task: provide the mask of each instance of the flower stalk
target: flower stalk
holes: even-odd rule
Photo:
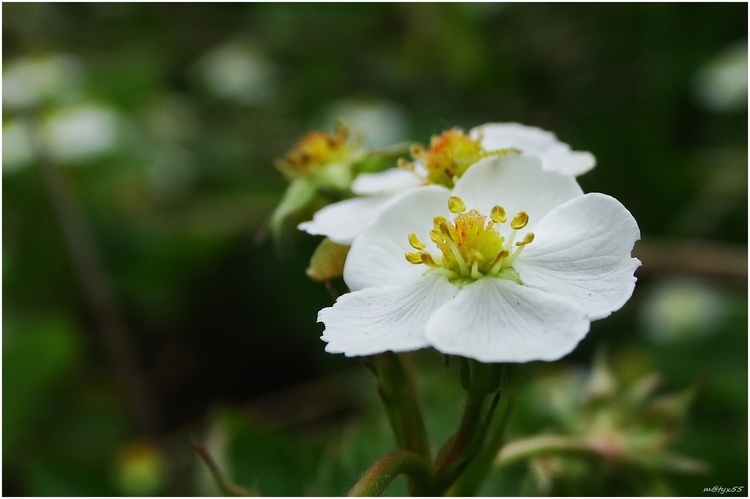
[[[489,431],[483,448],[449,490],[446,495],[461,497],[475,496],[484,481],[491,471],[502,446],[505,444],[505,431],[512,407],[512,398],[504,397],[505,405],[499,420]]]
[[[422,496],[432,496],[437,494],[433,482],[433,477],[428,467],[420,457],[410,452],[404,451],[397,451],[383,457],[370,467],[350,491],[348,497],[369,497],[380,496],[383,492],[397,476],[404,474],[410,478],[413,485],[413,495]]]
[[[375,368],[379,379],[378,390],[389,418],[396,442],[402,450],[410,451],[428,462],[431,457],[430,446],[420,406],[419,407],[417,392],[414,380],[408,367],[409,357],[405,354],[396,354],[389,351],[375,356]]]
[[[435,463],[436,484],[439,492],[444,493],[463,473],[472,462],[481,452],[490,426],[491,420],[499,401],[500,395],[499,387],[502,370],[502,366],[498,364],[486,364],[462,358],[460,362],[461,381],[467,393],[467,398],[461,422],[458,430],[446,443],[438,454]]]

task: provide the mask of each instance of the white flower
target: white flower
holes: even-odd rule
[[[524,362],[534,360],[555,360],[570,352],[588,332],[591,321],[603,318],[624,305],[634,291],[634,271],[641,263],[630,254],[641,234],[631,214],[616,199],[600,193],[583,194],[573,176],[544,170],[538,158],[511,155],[484,159],[472,167],[451,190],[438,185],[418,188],[391,202],[353,244],[344,268],[344,279],[352,292],[341,296],[333,307],[322,309],[317,320],[326,324],[322,339],[327,342],[326,351],[354,356],[388,351],[406,351],[431,346],[444,353],[460,355],[485,362]]]
[[[414,164],[402,163],[401,167],[374,174],[362,174],[353,181],[350,189],[356,194],[361,196],[330,205],[315,213],[313,220],[300,224],[299,228],[313,235],[323,235],[340,244],[350,244],[354,239],[384,208],[397,195],[421,185],[437,184],[452,187],[457,179],[473,164],[485,157],[506,152],[510,149],[520,150],[523,155],[540,157],[544,170],[556,171],[571,175],[580,175],[592,169],[596,162],[592,153],[573,151],[567,144],[560,142],[553,133],[536,128],[514,123],[484,124],[471,130],[468,134],[455,130],[446,131],[442,135],[433,137],[430,147],[426,151],[420,147],[413,148]]]

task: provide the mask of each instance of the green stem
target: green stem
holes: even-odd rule
[[[464,473],[460,476],[451,489],[448,494],[452,496],[467,497],[476,495],[482,483],[490,472],[500,449],[504,442],[505,428],[508,421],[512,406],[512,400],[506,398],[507,402],[501,417],[495,428],[491,431],[483,448],[480,453],[468,467]]]
[[[435,462],[436,466],[436,478],[438,489],[443,494],[462,474],[481,451],[490,425],[491,419],[499,399],[499,384],[501,369],[499,365],[487,364],[461,359],[461,377],[462,383],[467,392],[467,398],[461,422],[458,430],[450,440],[444,445]]]
[[[401,449],[410,451],[429,461],[431,455],[430,446],[421,410],[418,403],[418,397],[415,383],[408,364],[409,358],[406,354],[398,355],[392,352],[387,352],[377,355],[375,361],[379,380],[378,388],[389,418],[396,442]]]
[[[601,453],[599,449],[587,442],[572,437],[557,435],[542,435],[544,436],[534,437],[513,442],[505,446],[500,452],[495,462],[495,467],[500,467],[526,460],[542,455],[553,454],[571,454],[598,455]]]
[[[234,484],[225,478],[223,474],[218,467],[215,462],[203,447],[197,442],[193,440],[192,445],[194,450],[198,456],[207,467],[217,486],[225,497],[254,497],[258,495]]]
[[[677,455],[663,454],[652,455],[648,453],[628,456],[602,445],[567,436],[557,435],[545,435],[512,442],[504,447],[497,457],[494,464],[497,468],[549,454],[564,455],[576,455],[597,457],[603,459],[614,459],[623,460],[656,470],[689,473],[700,473],[708,471],[705,463]]]
[[[442,493],[449,488],[452,484],[463,472],[480,450],[482,445],[486,430],[483,423],[489,415],[490,410],[493,405],[493,396],[470,393],[467,399],[463,416],[458,430],[450,441],[446,444],[445,451],[440,453],[436,462],[436,473],[438,490]]]
[[[396,477],[402,474],[407,475],[415,486],[415,495],[433,496],[435,492],[432,474],[423,460],[418,456],[410,452],[402,451],[397,451],[382,458],[370,467],[350,491],[348,497],[369,497],[380,496]]]

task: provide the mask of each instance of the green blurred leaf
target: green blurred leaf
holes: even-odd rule
[[[6,324],[3,341],[3,455],[12,450],[14,445],[25,435],[33,432],[39,411],[47,407],[48,395],[65,383],[66,375],[72,371],[80,360],[81,350],[81,336],[75,325],[62,316],[47,316],[21,321],[23,322],[10,321]]]

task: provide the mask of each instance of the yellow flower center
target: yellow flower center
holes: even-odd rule
[[[410,153],[413,159],[420,161],[427,173],[427,183],[441,185],[452,188],[456,180],[462,176],[471,165],[486,157],[496,155],[504,155],[510,153],[521,153],[516,149],[506,149],[494,151],[487,151],[481,144],[482,136],[473,139],[462,131],[453,128],[431,138],[430,147],[426,150],[420,145],[411,146]],[[411,170],[415,168],[413,164],[401,159],[398,166]]]
[[[289,180],[305,176],[317,175],[328,166],[344,162],[358,148],[357,144],[349,140],[349,129],[344,125],[339,123],[333,135],[320,132],[312,132],[305,136],[299,143],[296,148],[288,152],[283,159],[277,160],[276,166]]]
[[[433,219],[433,229],[429,234],[439,253],[434,254],[427,250],[427,246],[414,234],[410,234],[408,238],[410,244],[416,251],[405,254],[406,258],[410,263],[426,265],[436,272],[443,274],[458,285],[473,281],[486,276],[508,279],[521,284],[519,277],[512,265],[525,246],[534,241],[534,233],[527,232],[521,241],[515,242],[518,231],[527,226],[529,218],[526,212],[520,211],[509,223],[509,231],[505,228],[506,238],[501,234],[500,227],[507,222],[505,209],[498,205],[493,208],[489,216],[484,215],[474,209],[467,211],[463,200],[455,196],[451,196],[448,202],[449,210],[455,215],[452,222],[440,215]]]

